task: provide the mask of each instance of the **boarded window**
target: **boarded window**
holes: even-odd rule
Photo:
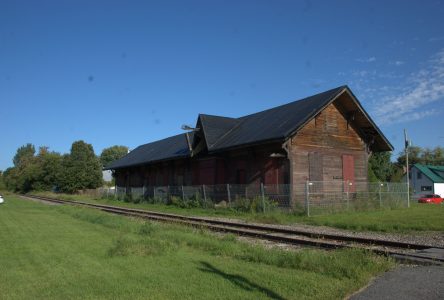
[[[310,152],[309,155],[309,180],[312,181],[323,181],[323,166],[322,157],[321,153],[315,152]]]

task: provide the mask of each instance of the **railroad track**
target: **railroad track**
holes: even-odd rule
[[[110,213],[153,220],[162,222],[177,223],[197,227],[205,228],[210,230],[228,233],[293,245],[298,245],[329,249],[352,248],[361,248],[379,254],[393,257],[397,260],[407,262],[412,262],[418,264],[431,264],[444,265],[444,248],[427,245],[386,240],[361,237],[346,236],[337,234],[333,234],[317,233],[306,230],[302,230],[246,223],[218,220],[201,217],[194,217],[129,208],[97,204],[79,201],[70,201],[38,196],[27,196],[25,197],[56,203],[65,204],[95,208]]]

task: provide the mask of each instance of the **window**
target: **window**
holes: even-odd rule
[[[421,186],[421,191],[432,191],[432,186]]]
[[[417,179],[421,179],[422,177],[422,173],[421,172],[417,172]]]

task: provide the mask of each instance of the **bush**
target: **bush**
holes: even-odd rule
[[[267,212],[275,210],[279,204],[277,202],[267,197],[263,197],[257,196],[251,199],[247,198],[240,197],[242,198],[236,198],[231,204],[231,208],[237,211],[244,212],[262,212],[267,211]]]

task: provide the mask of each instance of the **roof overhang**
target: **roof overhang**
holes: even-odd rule
[[[394,147],[388,140],[372,119],[364,109],[356,97],[348,87],[344,86],[339,92],[321,107],[306,118],[304,122],[293,131],[287,135],[287,139],[294,135],[316,116],[328,106],[334,102],[338,104],[342,109],[344,113],[354,120],[352,121],[360,135],[369,147],[372,152],[394,151]]]

